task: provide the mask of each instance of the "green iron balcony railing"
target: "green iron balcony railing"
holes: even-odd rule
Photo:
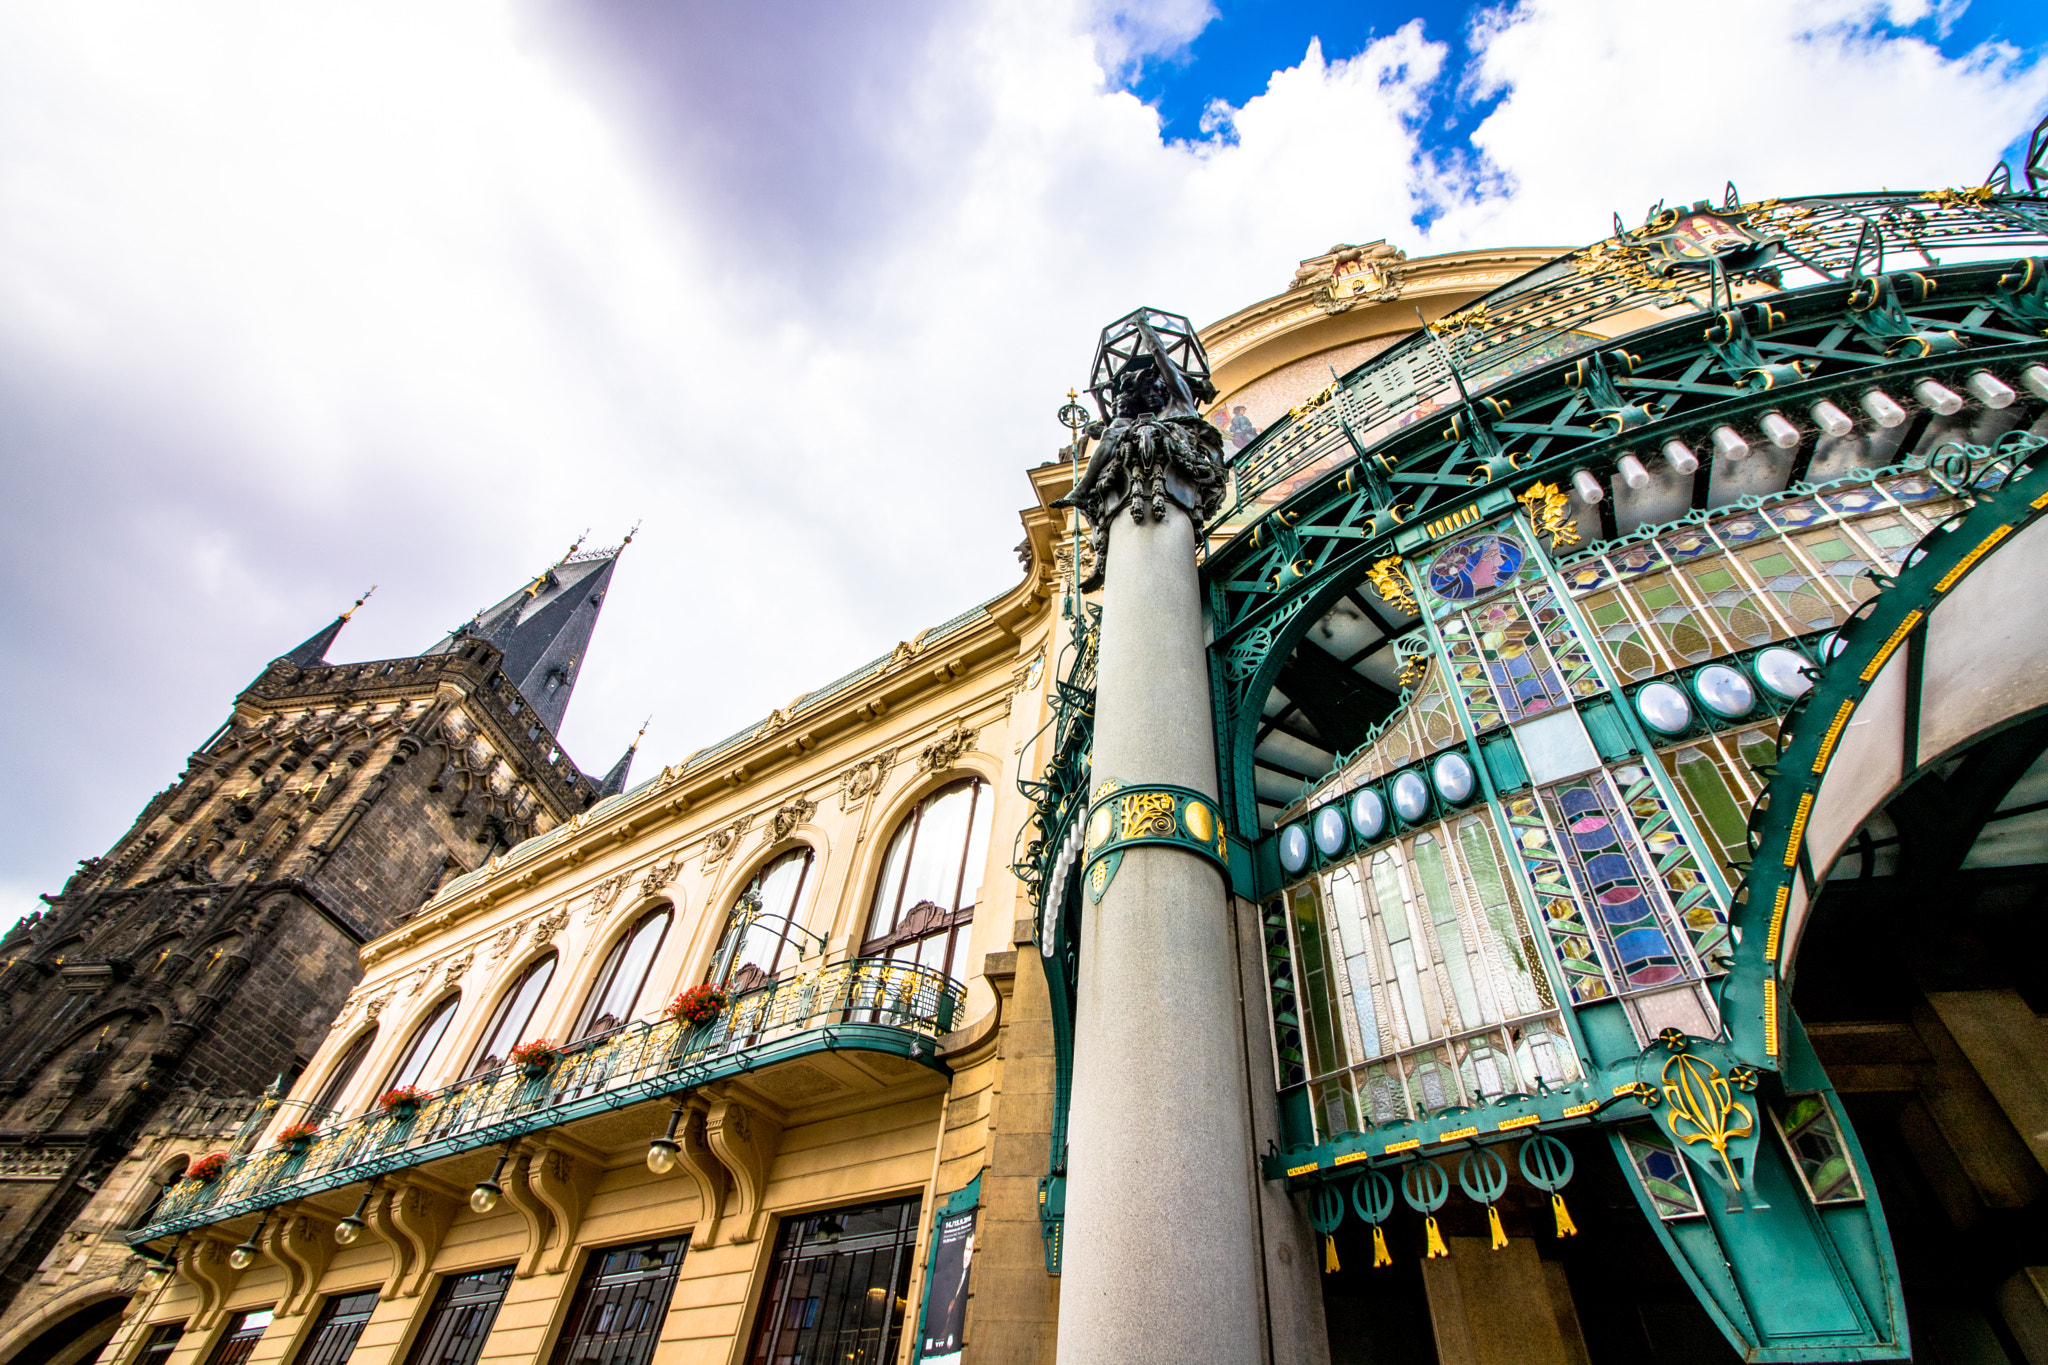
[[[697,1027],[670,1019],[630,1024],[563,1049],[544,1067],[509,1064],[422,1095],[417,1103],[367,1114],[325,1128],[303,1142],[279,1145],[234,1159],[213,1180],[186,1179],[166,1194],[149,1224],[127,1238],[139,1244],[606,1112],[686,1092],[704,1084],[817,1052],[858,1050],[896,1055],[943,1072],[935,1040],[952,1028],[964,999],[963,984],[933,969],[882,959],[859,959],[823,966],[737,997],[717,1020]]]

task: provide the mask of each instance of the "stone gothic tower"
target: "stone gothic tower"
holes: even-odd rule
[[[622,546],[569,556],[416,657],[337,665],[326,658],[352,609],[268,665],[235,700],[232,713],[104,856],[86,859],[62,891],[0,941],[0,1309],[13,1319],[32,1305],[14,1301],[40,1268],[44,1284],[101,1258],[92,1251],[148,1203],[178,1125],[164,1121],[175,1112],[247,1112],[280,1077],[288,1079],[311,1057],[360,974],[357,948],[408,918],[440,885],[623,787],[632,751],[602,777],[584,774],[555,739]],[[136,1186],[135,1207],[110,1214],[95,1194],[108,1181]],[[217,1118],[188,1136],[219,1144]]]

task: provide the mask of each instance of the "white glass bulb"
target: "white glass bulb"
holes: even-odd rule
[[[347,1219],[338,1224],[334,1233],[334,1240],[341,1245],[350,1245],[357,1241],[361,1232],[362,1224],[352,1219]]]
[[[1961,397],[1952,390],[1932,379],[1923,379],[1916,383],[1913,391],[1916,397],[1930,409],[1941,415],[1952,415],[1960,410],[1963,404]]]
[[[677,1163],[677,1148],[674,1143],[666,1140],[656,1140],[649,1148],[646,1160],[649,1170],[656,1174],[666,1174],[673,1171]]]
[[[1906,412],[1889,395],[1878,389],[1871,389],[1863,396],[1862,405],[1867,413],[1883,428],[1896,427],[1905,420]]]
[[[1850,434],[1854,426],[1853,422],[1837,405],[1827,400],[1820,400],[1811,405],[1808,412],[1829,437],[1841,437]]]
[[[1664,458],[1675,473],[1682,475],[1690,474],[1697,470],[1699,462],[1695,454],[1682,441],[1674,439],[1664,444],[1662,451]]]
[[[1801,438],[1797,427],[1780,413],[1775,411],[1764,414],[1760,424],[1763,433],[1777,448],[1789,450],[1798,447]]]
[[[2021,384],[2037,397],[2048,399],[2048,366],[2036,364],[2027,366],[2020,374]]]
[[[1977,371],[1964,381],[1964,387],[1988,408],[2001,409],[2010,405],[2016,398],[2016,392],[1996,376],[1987,371]]]
[[[1605,490],[1601,482],[1589,471],[1583,469],[1573,472],[1573,485],[1580,499],[1587,504],[1597,504],[1604,498]]]
[[[469,1201],[470,1207],[479,1214],[488,1213],[494,1209],[499,1200],[499,1189],[487,1184],[480,1184],[473,1191]]]
[[[1717,457],[1738,461],[1747,457],[1750,453],[1750,445],[1730,426],[1722,425],[1714,428],[1712,434],[1713,447]]]
[[[1632,489],[1641,489],[1648,486],[1651,480],[1648,472],[1634,454],[1624,454],[1618,462],[1618,470],[1625,484]]]
[[[231,1252],[228,1259],[231,1266],[236,1269],[247,1269],[252,1263],[254,1258],[252,1252],[245,1246],[237,1246]]]

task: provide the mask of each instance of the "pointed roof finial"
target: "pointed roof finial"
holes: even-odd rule
[[[351,607],[342,613],[339,619],[345,622],[351,619],[355,611],[361,607],[376,591],[378,585],[374,584],[354,601]]]
[[[566,563],[577,553],[581,546],[588,537],[590,528],[586,528],[575,540],[558,561],[556,567]]]
[[[636,749],[651,723],[651,713],[643,722],[629,748],[629,752]]]
[[[623,538],[618,548],[618,552],[622,552],[624,548],[632,543],[642,523],[638,518]]]

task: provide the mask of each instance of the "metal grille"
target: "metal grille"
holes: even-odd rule
[[[159,1324],[153,1328],[136,1365],[163,1365],[178,1346],[184,1332],[184,1322]]]
[[[407,1365],[474,1365],[509,1286],[514,1268],[506,1266],[445,1279],[436,1296],[434,1305],[407,1360]]]
[[[565,1328],[552,1357],[552,1365],[645,1365],[652,1355],[685,1252],[684,1238],[677,1237],[590,1253]]]
[[[265,1309],[236,1314],[233,1318],[228,1332],[217,1346],[211,1358],[210,1365],[244,1365],[273,1318],[272,1310]]]
[[[298,1359],[298,1365],[345,1365],[379,1300],[375,1290],[350,1295],[329,1297]]]
[[[921,1200],[911,1199],[837,1210],[783,1221],[769,1283],[747,1362],[751,1365],[796,1365],[828,1360],[840,1365],[882,1365],[896,1357],[903,1327]]]

